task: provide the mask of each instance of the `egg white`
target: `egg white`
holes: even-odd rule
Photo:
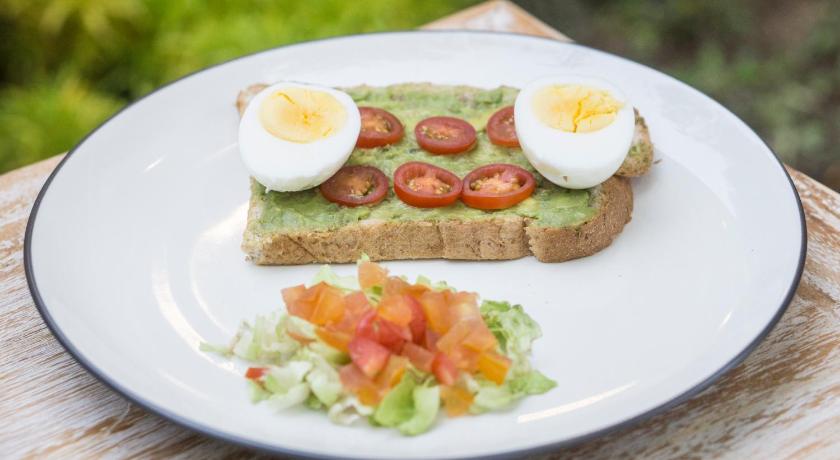
[[[241,118],[238,135],[240,154],[246,168],[253,177],[268,190],[284,192],[303,190],[317,186],[336,173],[347,160],[355,147],[361,128],[360,114],[357,106],[350,96],[343,92],[331,88],[305,84],[286,82],[281,82],[269,86],[253,97]],[[325,138],[308,143],[299,143],[287,141],[271,134],[264,128],[260,120],[260,106],[265,98],[276,91],[289,88],[299,88],[325,92],[334,97],[346,111],[346,121],[338,131]]]
[[[552,182],[565,188],[580,189],[593,187],[605,181],[617,171],[623,162],[631,146],[635,127],[635,118],[632,106],[620,90],[608,82],[597,78],[579,75],[563,75],[541,78],[531,83],[521,90],[515,101],[514,110],[515,129],[524,154],[537,171]],[[608,91],[613,98],[623,104],[612,123],[595,132],[573,133],[553,128],[540,121],[534,109],[534,98],[536,93],[547,86],[567,84],[581,85]]]

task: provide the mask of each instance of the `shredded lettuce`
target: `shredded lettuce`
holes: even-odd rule
[[[381,402],[373,414],[373,421],[378,425],[397,428],[400,432],[406,435],[416,435],[427,431],[435,421],[440,405],[439,387],[419,384],[412,374],[406,373],[399,384],[392,389]]]
[[[358,280],[355,275],[341,276],[337,275],[329,265],[322,265],[315,277],[305,287],[310,287],[322,282],[341,289],[347,292],[357,291],[360,290]]]
[[[367,417],[371,424],[394,428],[408,437],[426,432],[434,423],[441,405],[440,389],[434,377],[410,367],[397,385],[388,392],[376,407],[365,406],[342,385],[339,369],[350,362],[348,354],[332,347],[317,336],[315,324],[284,312],[257,316],[252,324],[243,322],[228,346],[201,343],[199,349],[229,358],[235,357],[268,369],[260,379],[247,381],[251,402],[262,402],[277,411],[301,404],[313,410],[324,410],[334,423],[348,424]],[[479,309],[489,329],[498,340],[498,351],[511,359],[511,366],[504,384],[498,385],[481,376],[461,372],[460,381],[475,397],[469,411],[475,414],[503,409],[525,396],[544,393],[556,386],[555,382],[532,368],[528,359],[533,341],[542,335],[539,326],[521,307],[507,302],[484,301]],[[339,276],[325,264],[307,286],[323,282],[348,292],[358,291],[360,287],[355,276]],[[433,282],[427,277],[419,276],[416,282],[438,291],[453,289],[444,282]],[[363,292],[375,305],[381,299],[383,286],[375,286]],[[370,259],[363,255],[359,263]]]
[[[345,396],[330,407],[328,411],[328,417],[335,423],[344,425],[348,425],[363,417],[373,415],[374,409],[368,406],[362,404],[353,396]]]

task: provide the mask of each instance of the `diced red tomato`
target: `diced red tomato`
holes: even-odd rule
[[[355,364],[351,363],[342,367],[339,372],[340,379],[344,387],[357,396],[360,402],[365,405],[374,406],[379,403],[381,396],[380,391],[372,379],[366,376]]]
[[[323,325],[337,323],[342,319],[344,312],[344,298],[342,290],[322,282],[309,289],[318,289],[317,298],[309,321],[316,325]]]
[[[462,344],[466,347],[478,352],[495,349],[497,345],[497,341],[495,337],[483,321],[476,321],[474,327],[463,341]]]
[[[464,341],[471,332],[473,328],[477,327],[478,322],[473,320],[461,320],[454,324],[437,342],[437,348],[443,352],[449,354]]]
[[[244,376],[248,379],[257,380],[263,377],[267,372],[269,368],[261,367],[249,367],[246,372]]]
[[[433,352],[438,352],[437,346],[437,342],[440,337],[436,332],[431,329],[426,329],[425,334],[425,339],[424,344],[427,349]]]
[[[425,372],[431,373],[435,356],[436,354],[420,346],[413,343],[406,343],[401,353],[406,357],[407,357],[414,367]]]
[[[408,363],[408,359],[404,357],[395,355],[391,355],[388,360],[387,364],[380,374],[376,377],[375,382],[377,386],[383,394],[399,383],[403,376]]]
[[[425,334],[427,326],[427,322],[421,305],[414,297],[406,293],[404,296],[411,311],[411,320],[408,325],[411,332],[413,343],[423,343],[425,338]]]
[[[384,287],[383,292],[383,296],[402,295],[408,290],[410,285],[404,280],[399,277],[392,276],[387,278]]]
[[[377,342],[395,352],[399,352],[402,348],[405,342],[411,340],[411,333],[407,325],[402,327],[381,318],[376,311],[372,310],[362,317],[358,323],[356,330],[356,336],[365,337]]]
[[[281,290],[282,297],[285,303],[288,307],[295,303],[303,294],[306,290],[305,286],[301,284],[296,286],[289,287]]]
[[[418,300],[420,296],[425,292],[430,290],[429,287],[422,284],[412,284],[405,288],[404,293],[409,295]]]
[[[371,378],[375,376],[381,371],[388,361],[390,355],[390,351],[378,343],[365,337],[357,336],[351,340],[348,346],[348,351],[353,362],[365,375]]]
[[[452,360],[444,354],[439,352],[435,357],[432,366],[434,375],[439,382],[444,385],[453,385],[457,379],[458,375],[458,370]]]
[[[316,335],[324,342],[332,347],[344,352],[348,352],[348,346],[352,339],[352,335],[351,334],[338,329],[332,326],[325,327],[320,327],[316,329]]]
[[[507,357],[498,354],[494,352],[485,352],[478,356],[478,370],[489,380],[499,385],[503,384],[511,363]]]
[[[387,276],[388,271],[376,263],[370,262],[362,262],[358,268],[358,275],[360,286],[364,289],[369,289],[369,288],[377,285],[384,286]]]
[[[408,302],[414,301],[410,297],[402,294],[393,294],[384,296],[379,303],[378,310],[380,317],[399,326],[404,326],[409,324],[412,319],[412,309]]]
[[[447,315],[448,313],[448,324],[451,326],[462,320],[471,319],[483,321],[478,305],[478,297],[476,293],[462,292],[444,291],[444,296],[448,306]]]
[[[372,306],[370,305],[366,296],[360,291],[346,295],[344,298],[345,307],[344,314],[341,321],[330,327],[333,330],[343,332],[350,336],[354,335],[358,324],[362,317],[368,312],[372,310]]]
[[[448,416],[453,417],[461,416],[467,412],[472,404],[474,399],[474,395],[461,385],[455,385],[453,386],[441,386],[441,398],[443,402],[444,408]]]
[[[419,301],[423,310],[429,326],[434,331],[439,334],[445,334],[449,327],[448,314],[448,308],[445,296],[443,292],[431,291],[427,291],[420,296]]]
[[[452,361],[458,369],[471,373],[476,372],[478,369],[477,361],[478,362],[479,353],[464,346],[460,345],[449,352],[447,355]]]

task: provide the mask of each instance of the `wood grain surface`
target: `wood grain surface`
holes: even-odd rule
[[[779,458],[840,459],[840,195],[800,173],[791,171],[806,210],[808,229],[808,255],[803,279],[786,314],[768,338],[741,364],[705,392],[675,408],[632,427],[550,455],[554,458],[612,459],[617,458]],[[61,157],[56,157],[0,176],[0,458],[152,458],[169,457],[210,459],[259,457],[256,453],[193,433],[134,406],[93,378],[68,355],[52,336],[37,313],[27,288],[22,265],[23,235],[29,211],[38,191]],[[489,2],[430,24],[434,28],[480,28],[542,35],[564,40],[563,36],[508,2]]]

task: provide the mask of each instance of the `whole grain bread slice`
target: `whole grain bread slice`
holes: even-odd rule
[[[262,231],[258,223],[263,209],[259,196],[252,194],[248,215],[248,223],[243,236],[242,248],[250,261],[262,265],[288,265],[318,263],[349,263],[366,254],[373,260],[431,259],[436,258],[466,260],[495,260],[514,259],[532,255],[542,262],[559,262],[591,255],[608,246],[631,219],[633,204],[633,193],[628,177],[641,176],[649,170],[653,159],[653,149],[646,123],[636,111],[636,129],[632,148],[616,175],[598,186],[592,193],[592,205],[598,210],[592,218],[575,226],[546,226],[526,217],[516,216],[494,217],[489,215],[487,219],[409,221],[368,219],[329,230],[306,230]],[[239,93],[236,104],[241,114],[252,97],[266,86],[260,84],[249,87]]]

